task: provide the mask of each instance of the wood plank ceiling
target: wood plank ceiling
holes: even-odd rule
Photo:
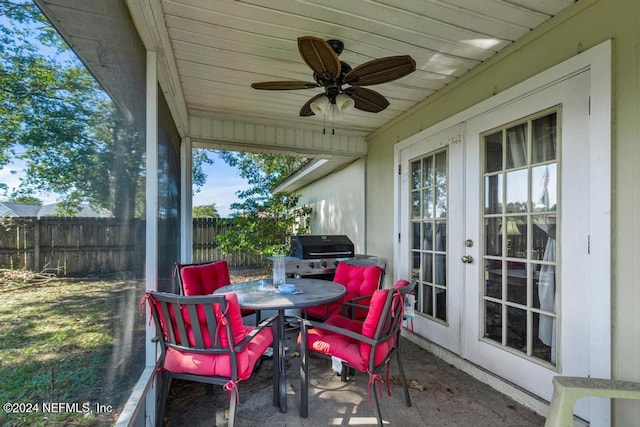
[[[335,128],[337,133],[368,134],[382,126],[573,4],[575,0],[310,0],[302,1],[280,0],[161,0],[161,6],[181,87],[189,115],[270,124],[284,124],[297,128]],[[304,35],[343,40],[345,47],[339,58],[353,67],[376,58],[397,55],[411,55],[417,63],[417,71],[396,81],[370,87],[388,98],[390,105],[381,113],[368,113],[355,110],[341,117],[299,117],[299,110],[308,99],[321,92],[321,88],[284,91],[261,91],[250,88],[252,82],[279,80],[296,80],[313,81],[312,72],[299,55],[296,39]]]
[[[335,134],[358,139],[351,151],[357,157],[365,153],[364,140],[367,135],[383,126],[573,4],[577,0],[122,0],[123,3],[110,0],[35,0],[100,81],[108,87],[109,71],[100,61],[106,47],[114,46],[108,51],[116,55],[121,30],[115,22],[125,4],[147,49],[158,52],[160,81],[182,135],[194,136],[193,124],[208,121],[209,128],[221,122],[287,129],[284,133],[311,132],[316,135],[324,129],[335,129]],[[378,114],[354,110],[342,116],[299,117],[300,108],[308,99],[322,92],[321,88],[280,91],[255,90],[250,85],[254,82],[281,80],[313,81],[312,72],[298,53],[297,40],[300,35],[342,40],[345,47],[339,58],[353,67],[377,58],[398,55],[410,55],[417,64],[416,72],[395,81],[370,87],[387,98],[391,104]],[[121,91],[125,98],[130,91]]]

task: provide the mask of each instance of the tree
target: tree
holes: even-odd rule
[[[114,217],[129,218],[143,214],[145,140],[120,113],[95,80],[68,47],[33,2],[0,0],[0,112],[0,167],[8,163],[12,157],[26,161],[26,174],[16,194],[20,196],[31,196],[39,192],[49,192],[59,195],[60,214],[72,215],[84,203],[110,211]],[[194,175],[193,180],[195,191],[207,181],[201,165],[210,162],[205,153],[196,151],[193,164]],[[0,190],[8,191],[6,184],[0,184]]]
[[[216,208],[215,203],[207,205],[194,206],[192,210],[192,214],[193,218],[221,218]]]
[[[204,149],[200,148],[192,149],[192,181],[193,191],[199,192],[201,188],[205,185],[207,179],[207,175],[204,171],[204,164],[212,164],[215,162],[208,155],[209,150]]]
[[[0,1],[2,16],[9,19],[9,26],[0,21],[3,37],[0,53],[0,85],[3,89],[0,95],[0,167],[12,155],[25,160],[27,177],[23,179],[17,195],[29,196],[39,191],[52,192],[60,195],[60,205],[64,214],[72,214],[80,209],[80,203],[89,203],[95,207],[107,209],[116,217],[133,217],[136,206],[136,188],[140,184],[143,171],[144,142],[126,121],[90,74],[71,52],[38,9],[32,2]],[[22,147],[20,156],[14,149]]]
[[[32,196],[11,196],[7,201],[7,202],[12,203],[37,206],[42,206],[42,201]]]
[[[303,158],[268,154],[231,152],[227,151],[218,153],[226,163],[239,169],[241,175],[251,186],[248,190],[236,192],[242,202],[232,204],[231,209],[235,212],[230,220],[228,231],[217,239],[223,252],[247,251],[268,256],[279,253],[286,253],[289,245],[289,237],[293,234],[295,227],[299,227],[298,233],[306,233],[310,211],[308,207],[296,207],[300,196],[271,192],[276,184],[300,168],[307,160]]]

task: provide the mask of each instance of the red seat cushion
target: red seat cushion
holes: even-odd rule
[[[352,331],[352,332],[361,333],[363,325],[363,321],[350,318],[337,313],[332,315],[323,323],[326,324],[335,326]]]
[[[311,350],[324,354],[337,357],[345,361],[360,371],[366,371],[367,367],[366,362],[360,357],[359,346],[357,341],[344,335],[331,333],[315,328],[308,331],[308,345]]]
[[[197,265],[187,265],[179,268],[184,295],[190,296],[195,295],[205,295],[212,294],[216,289],[230,284],[230,278],[227,261],[221,260],[210,263]]]
[[[231,368],[229,355],[207,355],[176,350],[168,347],[164,367],[165,369],[171,372],[178,373],[184,373],[207,376],[215,375],[228,377],[231,376]],[[256,363],[268,347],[272,345],[273,340],[272,329],[267,327],[262,329],[252,340],[242,352],[237,353],[238,371],[238,380],[244,380],[249,378]],[[254,328],[247,327],[248,331]]]
[[[338,333],[319,328],[313,328],[308,331],[308,346],[311,350],[340,358],[355,368],[363,372],[367,372],[371,349],[371,345],[362,342]],[[389,289],[375,291],[372,298],[370,308],[364,322],[352,319],[336,314],[329,317],[325,323],[355,332],[368,337],[374,337]],[[382,363],[396,340],[392,339],[378,346],[376,353],[375,364]]]

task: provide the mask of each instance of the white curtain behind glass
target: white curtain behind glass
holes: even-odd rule
[[[541,265],[538,281],[538,293],[541,309],[555,313],[555,265]],[[556,328],[556,322],[555,317],[540,315],[538,337],[543,344],[551,347],[551,363],[556,363],[556,338],[555,334]],[[541,221],[537,221],[536,225],[547,234],[547,241],[543,257],[543,261],[556,262],[556,249],[555,226],[550,217],[544,217],[548,219]],[[550,207],[549,202],[548,185],[549,181],[549,169],[547,165],[540,184],[541,188],[540,196],[536,205],[536,210],[543,210],[548,211]]]
[[[527,164],[527,144],[526,125],[520,125],[507,130],[507,168],[522,166]]]

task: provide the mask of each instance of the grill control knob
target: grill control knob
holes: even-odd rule
[[[315,265],[314,264],[313,262],[309,262],[308,267],[309,265],[309,268],[313,269]]]
[[[326,268],[327,267],[327,263],[328,262],[325,261],[321,262],[321,266],[322,268]]]

